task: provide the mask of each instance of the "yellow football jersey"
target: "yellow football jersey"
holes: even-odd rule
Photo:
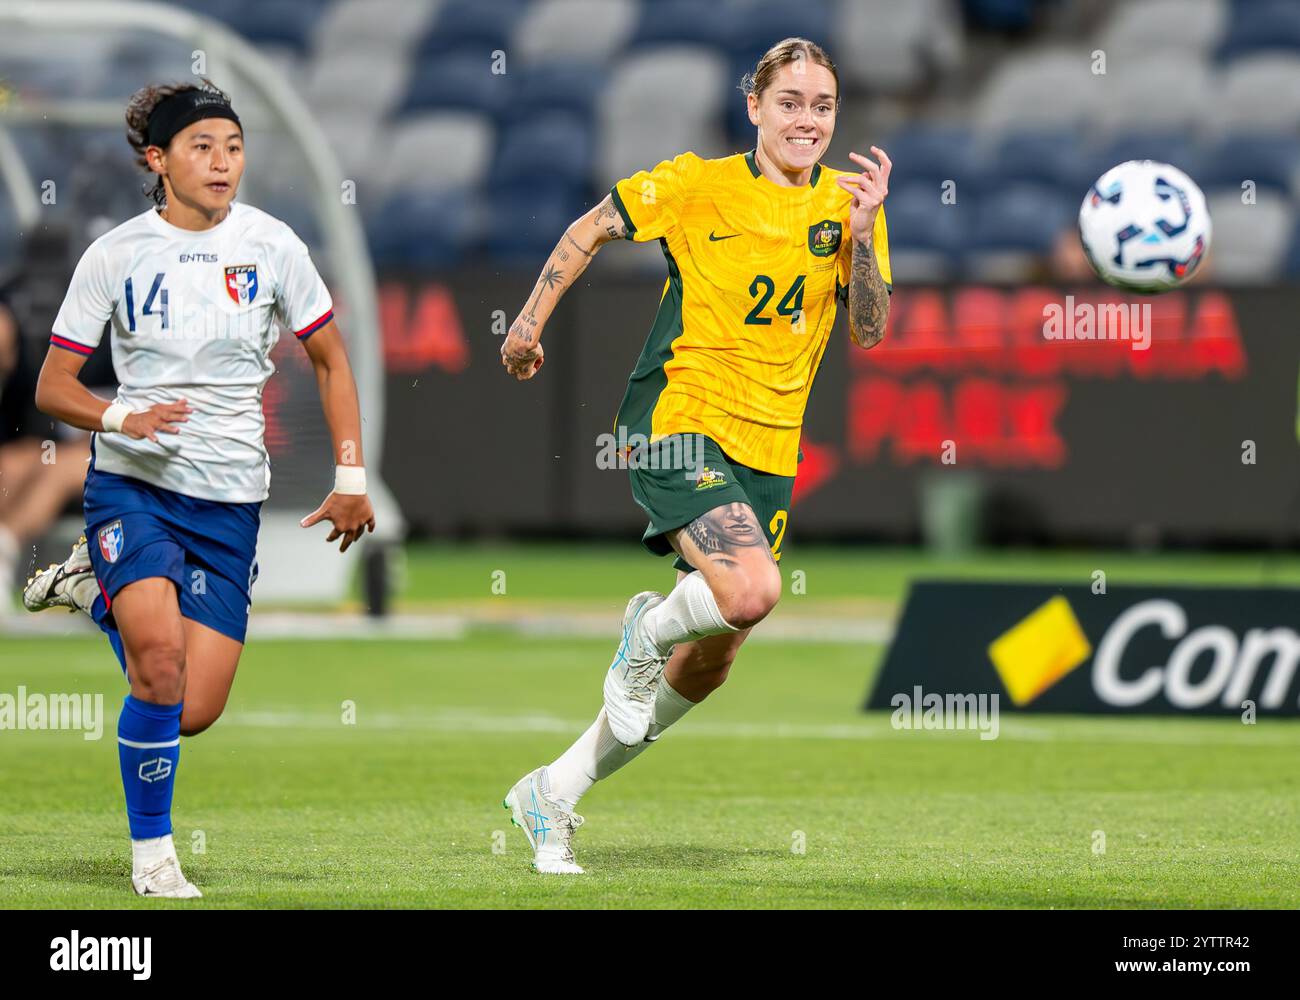
[[[842,171],[815,165],[807,187],[779,186],[760,173],[752,152],[707,160],[688,152],[618,182],[610,192],[633,241],[660,240],[669,272],[655,321],[633,373],[614,425],[656,440],[673,433],[702,433],[716,440],[730,458],[761,471],[792,477],[796,472],[800,433],[807,400],[835,318],[837,295],[846,297],[853,250],[848,217],[852,196],[833,181]],[[876,216],[873,241],[879,269],[887,285],[891,282],[884,208]]]

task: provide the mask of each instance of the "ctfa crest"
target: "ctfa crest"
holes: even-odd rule
[[[842,223],[828,220],[824,220],[809,227],[808,243],[810,251],[816,256],[823,257],[833,256],[838,250],[841,244],[842,234]]]
[[[99,530],[97,535],[101,554],[108,563],[114,563],[121,553],[124,542],[122,523],[119,518]]]
[[[227,292],[236,305],[243,306],[249,305],[257,295],[258,283],[256,265],[238,265],[225,267],[225,280]]]

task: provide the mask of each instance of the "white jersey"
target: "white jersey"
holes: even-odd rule
[[[311,260],[306,246],[286,224],[255,208],[235,203],[221,224],[200,232],[173,227],[152,208],[95,240],[81,258],[53,327],[52,345],[90,355],[110,319],[112,357],[120,384],[117,401],[137,410],[184,397],[193,409],[177,434],[159,434],[157,443],[115,432],[95,434],[94,468],[137,478],[166,489],[197,498],[231,502],[259,502],[269,495],[270,468],[264,441],[262,389],[275,368],[268,357],[278,338],[277,318],[302,341],[332,320],[332,298]]]

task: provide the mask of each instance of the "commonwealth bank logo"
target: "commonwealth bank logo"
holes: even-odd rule
[[[1014,705],[1018,707],[1029,704],[1089,658],[1092,648],[1067,598],[1058,595],[1049,600],[993,641],[988,648],[988,655],[999,675]]]

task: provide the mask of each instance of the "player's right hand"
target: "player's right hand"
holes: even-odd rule
[[[193,411],[184,398],[173,402],[157,403],[145,410],[131,413],[123,420],[122,431],[134,439],[148,439],[157,443],[157,433],[177,434],[180,429],[177,425],[188,420],[188,414]]]
[[[521,314],[512,325],[501,350],[502,362],[507,371],[519,381],[527,380],[537,373],[544,363],[544,353],[540,341],[540,328],[535,321],[527,318]]]

